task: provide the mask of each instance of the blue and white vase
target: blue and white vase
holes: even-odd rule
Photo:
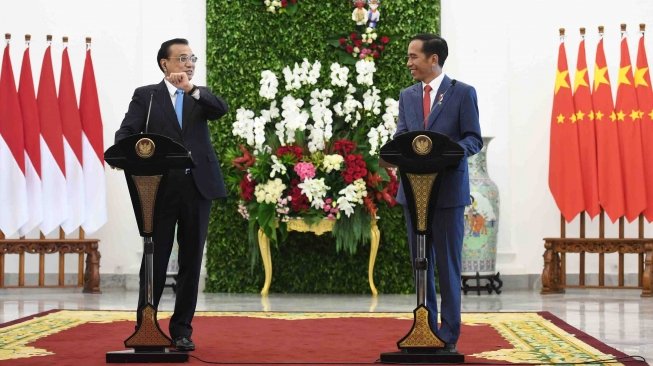
[[[470,180],[470,191],[472,204],[465,209],[465,230],[462,259],[462,276],[483,275],[494,275],[496,262],[498,225],[499,217],[499,194],[497,186],[488,176],[486,158],[487,147],[493,137],[483,137],[484,146],[480,152],[468,159],[468,164]]]

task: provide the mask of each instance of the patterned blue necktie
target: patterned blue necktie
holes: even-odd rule
[[[184,91],[181,89],[177,89],[176,91],[175,110],[179,125],[182,127],[183,104],[183,97]]]

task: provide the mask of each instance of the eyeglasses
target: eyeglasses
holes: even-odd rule
[[[168,59],[175,59],[179,61],[181,63],[186,63],[189,61],[193,62],[191,63],[196,63],[198,59],[198,57],[194,55],[190,56],[184,55],[183,56],[175,57],[168,57]]]

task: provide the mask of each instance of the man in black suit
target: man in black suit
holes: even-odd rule
[[[116,143],[127,136],[144,132],[164,135],[183,145],[191,152],[195,165],[192,169],[176,169],[169,172],[166,186],[157,202],[160,206],[155,217],[153,237],[155,248],[153,259],[153,307],[157,307],[163,291],[169,259],[176,229],[179,249],[178,256],[179,267],[174,312],[170,320],[169,330],[177,350],[190,351],[196,349],[192,339],[192,321],[196,306],[201,265],[206,237],[212,200],[227,195],[217,157],[211,144],[207,121],[218,119],[228,111],[227,103],[205,87],[199,87],[191,83],[197,59],[185,39],[176,38],[162,43],[157,55],[157,64],[166,77],[160,83],[136,88],[121,126],[115,134]],[[144,262],[142,262],[140,272],[140,288],[138,309],[146,305],[145,281]],[[148,111],[150,111],[149,121],[146,126]]]

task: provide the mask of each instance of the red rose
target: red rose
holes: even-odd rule
[[[380,39],[383,44],[386,44],[390,42],[390,38],[386,36],[382,36],[381,39]]]
[[[348,44],[345,48],[345,51],[350,54],[353,52],[353,46],[349,45]]]
[[[384,50],[384,46],[382,45],[378,45],[377,48],[379,52],[382,52]]]
[[[342,37],[339,39],[339,43],[341,46],[346,44],[347,41],[346,38]]]
[[[350,35],[350,39],[352,40],[356,40],[358,38],[358,34],[356,33],[351,33]]]
[[[360,40],[354,40],[354,42],[353,42],[355,47],[359,47],[359,49],[362,45],[362,40],[358,39]]]
[[[256,183],[256,182],[249,180],[248,176],[246,174],[240,182],[240,194],[242,199],[246,201],[250,201],[254,198],[254,194]]]
[[[281,6],[285,8],[286,6],[287,8],[287,0],[281,0]]]
[[[342,139],[334,142],[332,150],[337,153],[338,153],[344,157],[352,152],[357,148],[356,143],[352,141],[344,139]]]
[[[296,213],[306,212],[310,207],[308,199],[305,195],[301,193],[301,189],[297,185],[301,182],[297,179],[293,179],[291,182],[290,197],[291,195],[290,206],[291,210]]]
[[[358,179],[365,177],[368,173],[365,162],[360,154],[351,154],[346,156],[345,161],[346,169],[342,172],[343,180],[348,184],[349,184]]]
[[[302,148],[298,146],[294,145],[289,145],[285,146],[281,146],[276,150],[275,154],[277,157],[281,157],[285,155],[290,155],[294,157],[295,157],[296,161],[300,161],[302,157]]]
[[[372,54],[373,58],[378,59],[380,56],[379,52],[375,50]]]

